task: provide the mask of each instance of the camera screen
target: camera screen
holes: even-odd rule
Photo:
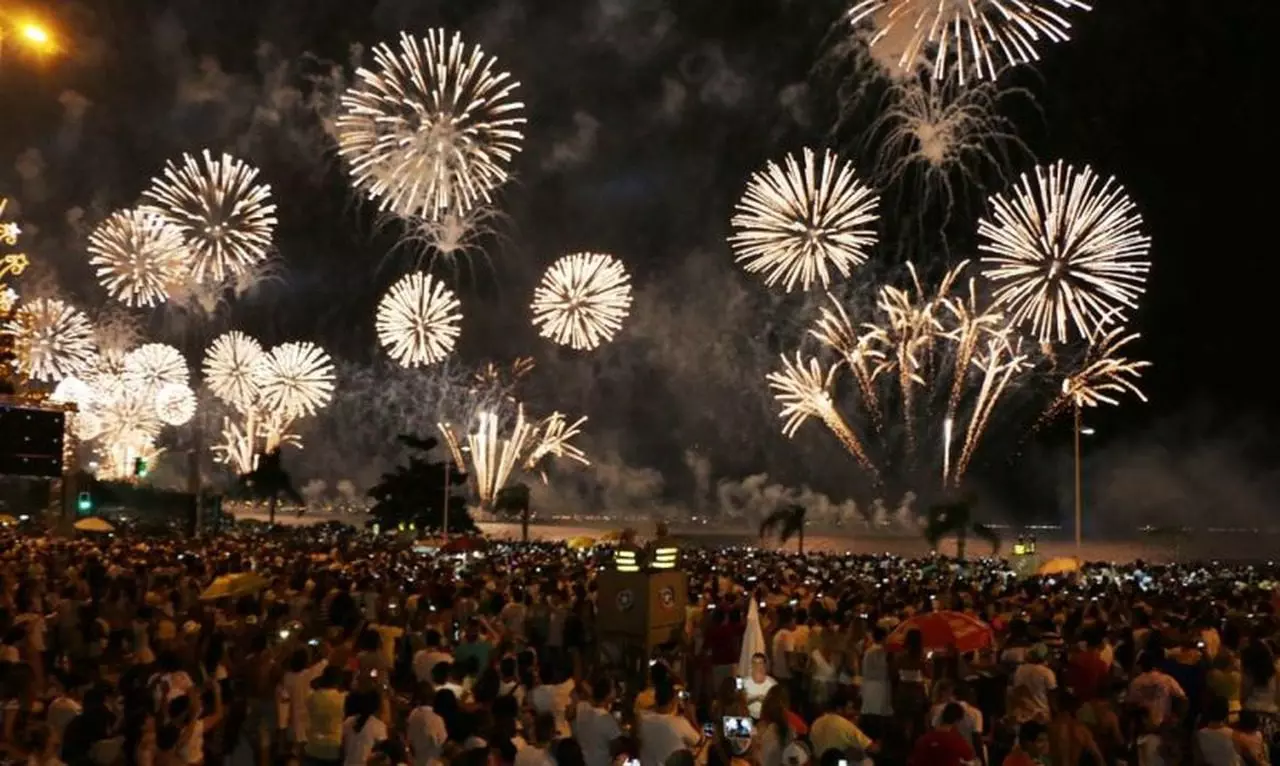
[[[746,717],[727,717],[723,717],[723,725],[724,735],[728,738],[749,738],[752,734],[753,725],[751,719]]]

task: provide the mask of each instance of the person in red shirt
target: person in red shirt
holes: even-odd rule
[[[1039,766],[1044,763],[1049,749],[1049,739],[1047,727],[1038,721],[1027,721],[1019,727],[1017,747],[1003,760],[1003,766]]]
[[[1110,667],[1102,658],[1103,631],[1099,628],[1093,628],[1087,638],[1087,650],[1078,653],[1071,659],[1066,675],[1067,686],[1072,692],[1074,697],[1082,703],[1088,703],[1105,695],[1107,683],[1110,679]]]
[[[917,740],[908,761],[908,766],[960,766],[977,758],[971,745],[957,729],[957,724],[965,718],[964,708],[957,703],[950,703],[943,709],[938,726]]]

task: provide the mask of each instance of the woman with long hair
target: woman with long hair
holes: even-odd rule
[[[756,727],[755,744],[757,756],[756,761],[761,766],[783,766],[783,752],[796,736],[791,724],[789,695],[785,687],[778,684],[769,690],[762,704],[760,717]]]

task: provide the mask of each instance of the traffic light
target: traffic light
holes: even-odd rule
[[[146,477],[148,473],[148,464],[146,459],[141,457],[135,458],[134,467],[134,476],[141,479]]]
[[[92,498],[90,492],[81,492],[78,494],[77,507],[77,515],[86,516],[90,514],[92,510],[93,504]]]

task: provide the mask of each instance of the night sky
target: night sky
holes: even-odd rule
[[[109,212],[132,204],[166,158],[203,148],[229,151],[261,167],[280,204],[279,250],[285,278],[237,301],[214,322],[195,328],[173,317],[146,316],[155,338],[197,349],[214,333],[235,326],[269,340],[314,339],[342,359],[364,365],[377,357],[371,311],[382,291],[416,261],[414,248],[393,248],[399,235],[352,192],[322,121],[369,45],[440,25],[482,45],[520,80],[530,123],[513,182],[502,193],[501,235],[485,241],[487,256],[454,274],[466,314],[460,353],[469,363],[532,354],[544,363],[536,394],[544,409],[559,407],[591,414],[597,440],[621,465],[680,467],[680,444],[696,444],[726,477],[768,471],[783,482],[814,484],[835,496],[847,489],[838,454],[816,466],[812,454],[837,451],[823,433],[793,446],[780,437],[759,389],[758,365],[773,351],[749,350],[735,382],[744,402],[716,410],[733,428],[693,421],[733,386],[690,391],[685,382],[702,363],[695,344],[766,335],[792,304],[759,297],[764,288],[734,268],[724,240],[734,202],[753,169],[803,145],[833,145],[862,166],[870,156],[858,121],[835,128],[841,111],[864,117],[869,105],[844,102],[853,70],[837,52],[840,3],[829,0],[568,0],[552,3],[491,0],[457,2],[286,0],[243,2],[107,0],[30,4],[67,41],[64,56],[38,62],[9,48],[0,64],[0,192],[19,201],[35,267],[30,278],[58,288],[88,310],[107,302],[85,264],[84,237]],[[1271,17],[1260,0],[1216,5],[1184,0],[1100,0],[1092,13],[1076,14],[1072,41],[1043,49],[1045,60],[1004,80],[1033,93],[1014,110],[1021,138],[1036,159],[1086,163],[1121,180],[1137,203],[1153,241],[1153,274],[1133,327],[1144,335],[1134,351],[1155,363],[1143,384],[1152,401],[1102,413],[1105,454],[1126,459],[1142,445],[1175,439],[1218,446],[1237,417],[1256,426],[1274,414],[1269,364],[1274,212],[1270,61],[1262,52]],[[636,317],[615,346],[585,361],[551,349],[527,327],[528,294],[542,269],[560,254],[585,249],[616,253],[635,274],[638,303],[665,317]],[[944,248],[921,247],[911,256],[925,264],[966,255],[984,194],[971,189],[954,210]],[[745,295],[772,308],[757,327],[726,326],[726,303]],[[900,200],[881,225],[884,231],[909,229],[916,207]],[[1255,496],[1270,486],[1254,465],[1231,465]],[[1177,474],[1188,457],[1166,452],[1160,471]],[[673,316],[710,325],[684,337]],[[873,255],[873,268],[890,269],[901,257]],[[685,344],[660,354],[664,332]],[[1238,451],[1268,463],[1251,440]],[[1014,174],[1034,164],[1019,153]],[[789,450],[810,455],[784,466]]]

